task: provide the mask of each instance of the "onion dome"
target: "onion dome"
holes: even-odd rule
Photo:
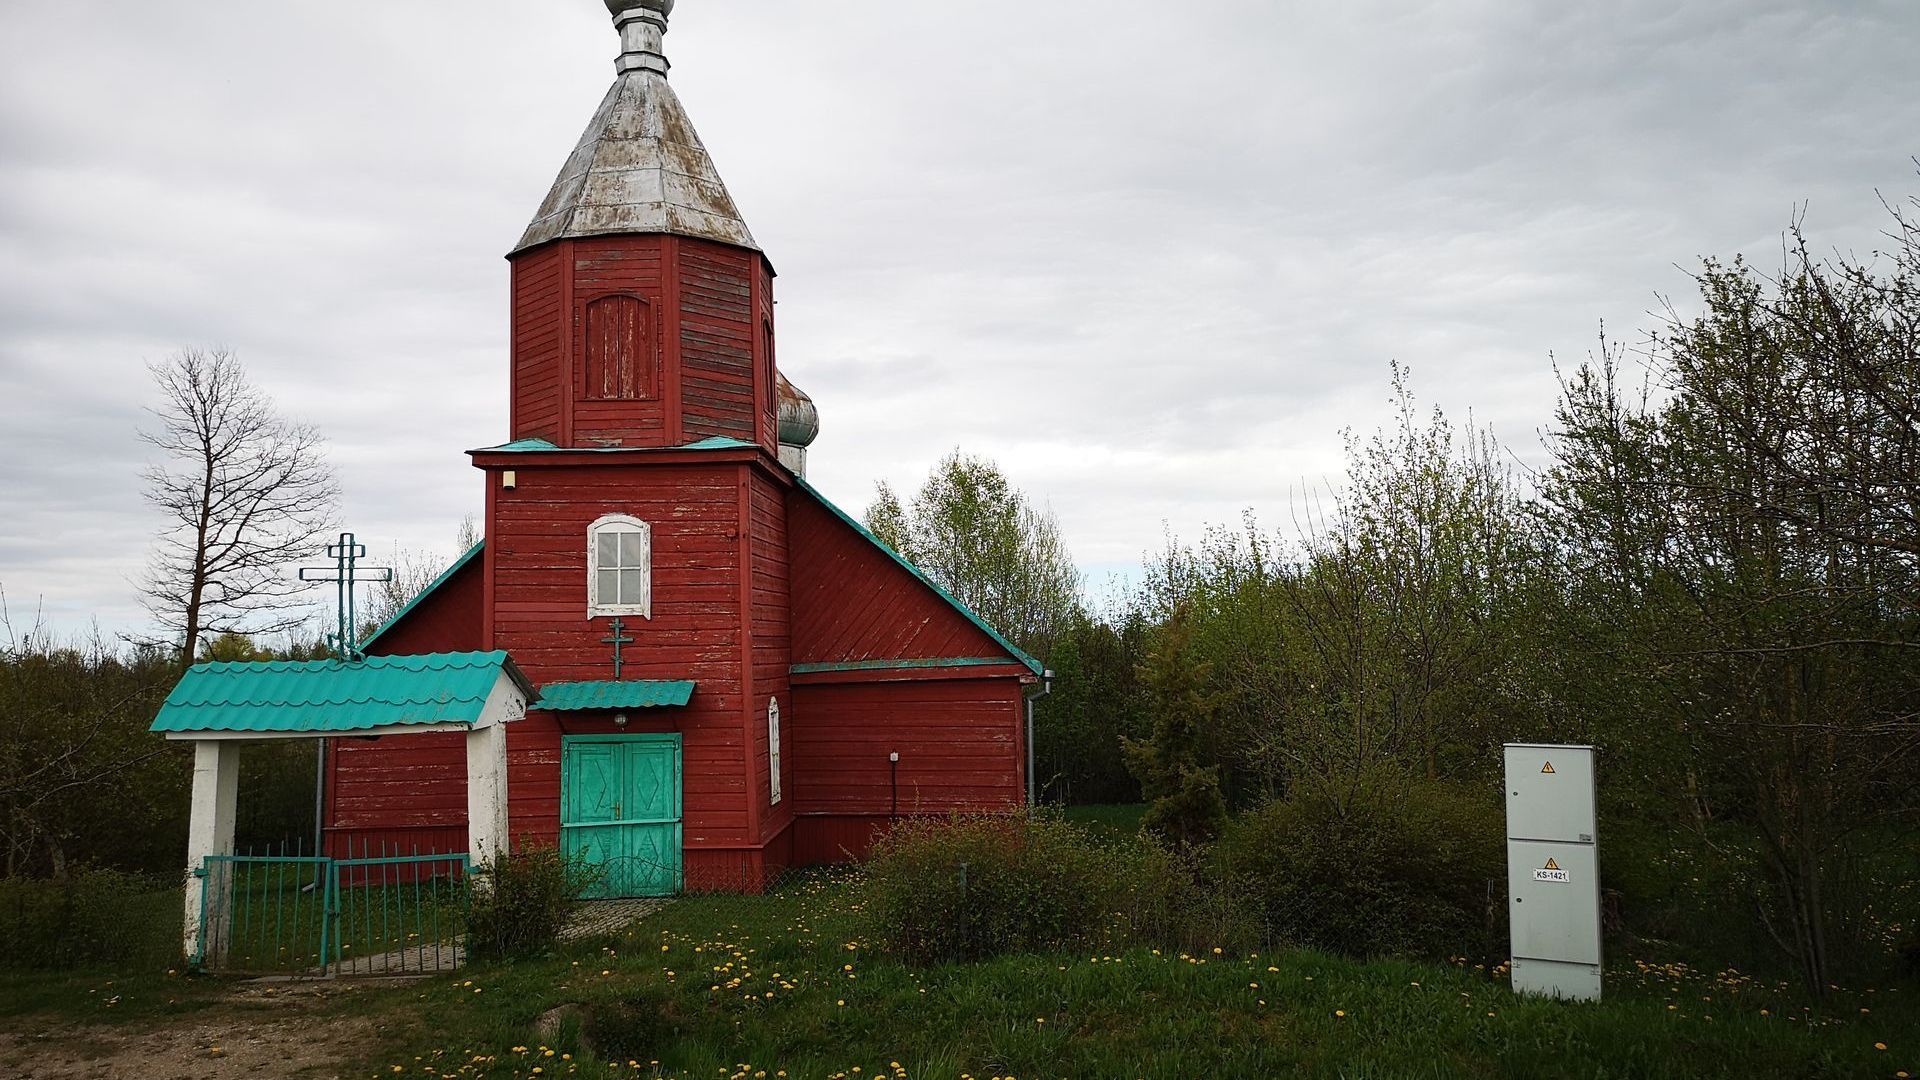
[[[809,395],[797,388],[784,374],[777,374],[778,428],[778,442],[783,445],[804,448],[810,446],[819,434],[819,418],[817,408]]]

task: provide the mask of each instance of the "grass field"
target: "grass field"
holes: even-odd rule
[[[1290,1075],[1340,1077],[1895,1077],[1920,1067],[1920,1005],[1911,989],[1849,987],[1813,1009],[1782,985],[1651,962],[1616,964],[1605,1003],[1585,1006],[1515,998],[1499,973],[1465,967],[1352,962],[1312,953],[1180,955],[1135,948],[1111,954],[1010,958],[979,964],[913,969],[875,954],[863,938],[858,881],[819,879],[765,898],[684,899],[621,937],[544,961],[480,970],[355,1005],[381,1012],[388,1043],[361,1064],[369,1076],[432,1070],[436,1075],[716,1077],[1161,1077]],[[547,1009],[582,1004],[598,1053],[583,1053],[578,1022],[542,1044],[532,1024]]]
[[[74,1046],[97,1044],[114,1032],[174,1030],[191,1024],[272,1041],[294,1029],[309,1052],[324,1050],[347,1076],[678,1077],[693,1080],[1110,1077],[1636,1077],[1899,1077],[1920,1073],[1920,986],[1844,986],[1816,1005],[1787,983],[1679,963],[1670,954],[1610,957],[1606,1002],[1583,1006],[1514,997],[1501,972],[1464,964],[1363,963],[1310,952],[1106,950],[921,968],[893,961],[868,940],[861,878],[844,872],[806,876],[765,897],[687,897],[613,938],[579,943],[543,960],[469,969],[454,976],[310,996],[291,1026],[249,987],[149,969],[130,975],[0,975],[0,1030],[64,1030]],[[1095,808],[1070,815],[1089,825],[1124,833],[1135,828],[1137,808]],[[574,1005],[545,1037],[537,1032],[541,1016]],[[189,1044],[179,1054],[214,1054]]]

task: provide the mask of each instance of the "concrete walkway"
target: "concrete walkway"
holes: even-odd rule
[[[392,951],[380,955],[343,958],[330,975],[344,977],[419,976],[454,971],[468,962],[463,936],[452,941]],[[612,934],[661,910],[671,902],[671,898],[633,898],[583,902],[561,934],[561,942],[569,942]]]

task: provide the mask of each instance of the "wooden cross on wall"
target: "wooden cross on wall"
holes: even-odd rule
[[[615,681],[622,680],[623,660],[623,646],[634,642],[634,638],[623,635],[624,621],[616,617],[610,623],[611,635],[600,640],[613,646],[613,676]]]

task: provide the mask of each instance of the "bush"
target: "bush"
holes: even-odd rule
[[[667,988],[649,982],[614,1000],[595,1003],[586,1009],[579,1042],[582,1048],[595,1056],[611,1059],[644,1061],[665,1056],[665,1049],[682,1034],[688,1024],[676,998]]]
[[[1355,956],[1398,955],[1430,958],[1458,954],[1505,957],[1504,885],[1504,861],[1502,806],[1491,795],[1382,768],[1348,781],[1315,783],[1247,814],[1233,824],[1211,855],[1216,878],[1257,918],[1268,940],[1318,948]]]
[[[906,820],[876,844],[866,870],[868,905],[884,947],[919,962],[976,959],[1022,951],[1042,951],[1151,931],[1173,916],[1140,848],[1100,843],[1079,829],[1052,817],[988,816]]]
[[[0,930],[7,946],[0,950],[0,967],[57,970],[89,966],[163,967],[180,961],[183,909],[181,888],[156,878],[103,869],[85,869],[54,880],[14,878],[0,880]]]
[[[518,959],[552,952],[585,893],[599,882],[600,870],[550,847],[532,847],[500,854],[478,868],[468,916],[468,947],[476,959]]]

